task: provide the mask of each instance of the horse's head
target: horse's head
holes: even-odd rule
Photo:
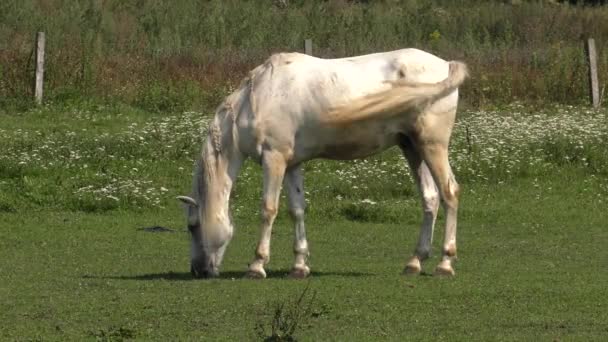
[[[186,205],[187,211],[187,224],[191,237],[191,272],[194,277],[203,278],[217,277],[219,274],[219,268],[221,264],[225,250],[233,235],[233,229],[228,218],[223,219],[222,214],[214,213],[216,214],[206,212],[201,203],[190,197],[180,196],[177,198]]]

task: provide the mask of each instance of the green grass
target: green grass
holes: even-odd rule
[[[404,277],[400,272],[416,238],[418,209],[414,205],[404,206],[400,223],[355,222],[342,218],[329,220],[313,216],[307,223],[312,252],[310,289],[317,294],[313,307],[318,314],[308,320],[294,335],[303,340],[367,340],[371,339],[496,340],[600,340],[608,334],[608,320],[605,263],[608,259],[605,205],[598,204],[592,192],[583,192],[585,173],[564,171],[543,181],[543,189],[535,188],[531,180],[525,179],[501,185],[469,185],[463,196],[459,230],[459,256],[456,279],[442,279],[428,276]],[[291,225],[284,218],[275,226],[270,278],[262,281],[240,279],[252,256],[257,237],[257,220],[237,214],[237,234],[227,253],[222,278],[209,281],[192,280],[188,272],[188,239],[177,204],[169,208],[138,213],[120,211],[102,214],[39,211],[31,213],[1,214],[0,271],[3,275],[0,296],[1,339],[77,340],[127,332],[142,340],[229,339],[254,339],[256,323],[271,321],[274,302],[290,300],[300,294],[307,283],[285,279],[291,260]],[[161,224],[176,229],[176,233],[147,233],[137,228]],[[437,261],[436,256],[424,266],[429,273]]]
[[[608,238],[605,209],[608,187],[605,113],[570,107],[549,107],[537,111],[517,105],[491,111],[461,112],[452,141],[452,163],[463,189],[459,219],[457,277],[451,280],[428,276],[438,261],[437,252],[425,265],[422,277],[405,277],[400,273],[417,240],[420,218],[419,201],[409,173],[395,148],[368,160],[346,163],[315,161],[306,164],[307,222],[313,275],[309,281],[295,281],[285,278],[292,263],[292,227],[283,202],[273,234],[269,279],[258,281],[241,279],[257,245],[261,178],[258,165],[246,163],[232,198],[237,234],[227,251],[221,279],[193,280],[189,273],[189,240],[181,207],[174,197],[189,192],[191,166],[209,117],[197,112],[161,116],[117,105],[103,106],[92,103],[75,107],[48,107],[25,113],[0,116],[0,275],[0,340],[197,340],[244,340],[260,338],[258,326],[264,326],[267,337],[274,317],[288,319],[294,310],[303,315],[293,336],[301,340],[593,340],[603,340],[608,334],[607,252]],[[311,295],[303,300],[309,311],[295,309],[294,301],[308,285]],[[434,246],[436,252],[441,245],[443,221],[440,213]],[[155,226],[170,227],[174,232],[152,233],[140,229]]]
[[[311,294],[303,300],[309,309],[293,336],[303,340],[602,340],[608,335],[607,217],[608,167],[606,112],[568,107],[527,108],[517,105],[490,111],[463,111],[459,116],[451,148],[454,169],[463,189],[459,218],[457,275],[453,280],[429,276],[439,260],[436,253],[424,266],[424,275],[408,278],[400,274],[417,240],[421,212],[419,200],[404,162],[395,149],[366,160],[347,163],[315,161],[306,164],[307,223],[313,275],[309,281],[293,281],[286,277],[292,262],[292,226],[283,201],[273,234],[269,280],[255,281],[242,279],[258,239],[261,177],[258,165],[247,163],[239,177],[232,203],[237,232],[226,254],[220,280],[193,280],[189,273],[189,241],[182,209],[174,196],[189,193],[191,167],[209,116],[199,113],[159,115],[122,106],[91,103],[70,107],[47,106],[29,112],[0,116],[0,322],[0,340],[197,340],[257,340],[260,324],[268,329],[282,303],[285,317],[307,285]],[[434,240],[435,253],[441,245],[443,221],[441,213]],[[152,233],[139,229],[154,226],[170,227],[174,232]]]
[[[549,101],[579,104],[587,98],[586,66],[580,38],[595,37],[599,52],[600,80],[608,70],[606,9],[529,2],[514,7],[502,1],[289,1],[289,7],[234,1],[182,1],[178,4],[150,0],[140,7],[132,1],[6,1],[0,3],[0,340],[34,341],[97,340],[252,340],[267,336],[279,310],[287,321],[293,310],[303,315],[293,336],[301,340],[605,340],[608,335],[607,217],[605,210],[608,193],[608,112],[561,106],[488,108],[497,103]],[[460,112],[451,147],[452,164],[463,189],[459,219],[457,276],[451,280],[429,276],[439,259],[436,252],[419,277],[405,277],[400,273],[416,242],[421,217],[418,196],[396,148],[369,159],[348,163],[313,161],[306,165],[307,224],[313,276],[306,282],[286,279],[292,260],[292,227],[283,203],[273,234],[269,279],[258,281],[241,279],[257,242],[261,178],[258,166],[247,162],[241,174],[232,200],[237,233],[228,250],[219,280],[193,280],[189,273],[189,241],[182,210],[174,196],[189,193],[192,167],[213,106],[254,66],[276,51],[301,51],[303,38],[313,38],[316,56],[337,57],[407,47],[423,48],[448,59],[465,59],[475,75],[461,91],[468,108],[487,108]],[[47,32],[46,106],[34,107],[31,101],[33,35],[39,29]],[[440,216],[435,236],[435,253],[441,245],[443,222]],[[152,233],[139,229],[154,226],[172,227],[173,232]],[[310,310],[297,310],[294,301],[308,288],[304,303]],[[266,327],[265,336],[259,336],[259,326]]]

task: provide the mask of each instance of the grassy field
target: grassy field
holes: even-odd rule
[[[192,112],[161,116],[124,107],[89,104],[78,108],[46,107],[24,113],[0,116],[0,274],[0,340],[192,340],[251,340],[270,335],[273,318],[283,303],[282,319],[300,315],[294,336],[300,340],[534,340],[605,340],[608,335],[608,276],[606,269],[608,237],[606,206],[608,195],[608,113],[569,107],[526,108],[517,105],[489,111],[465,111],[460,114],[452,147],[452,163],[463,189],[459,225],[459,258],[454,279],[442,279],[428,275],[439,259],[436,252],[419,277],[405,277],[400,273],[415,243],[421,214],[415,189],[398,151],[392,150],[370,159],[348,163],[314,161],[306,165],[307,221],[313,275],[307,282],[285,279],[291,263],[292,227],[283,203],[274,231],[269,280],[255,281],[242,279],[247,263],[251,261],[257,239],[261,179],[258,165],[246,164],[232,198],[237,232],[228,249],[220,280],[193,280],[189,273],[189,242],[182,211],[174,196],[189,192],[191,167],[209,116]],[[141,229],[155,226],[170,227],[170,232],[150,232]],[[441,217],[434,244],[437,252],[442,235]],[[300,309],[294,302],[307,287]]]
[[[32,341],[213,340],[328,340],[551,340],[608,341],[608,213],[608,111],[546,103],[583,105],[588,97],[587,66],[581,41],[592,36],[598,44],[600,81],[607,78],[608,7],[575,6],[553,1],[410,0],[406,1],[257,1],[119,1],[9,0],[0,2],[0,340]],[[304,281],[286,279],[292,260],[292,226],[283,197],[273,236],[269,278],[261,281],[242,279],[257,243],[262,179],[259,166],[248,161],[240,174],[231,202],[237,233],[228,249],[219,280],[194,280],[189,273],[189,239],[182,207],[174,197],[190,193],[191,174],[212,110],[246,72],[276,51],[301,51],[304,38],[313,38],[315,56],[338,57],[409,47],[422,48],[446,58],[465,60],[474,74],[462,89],[463,99],[451,147],[451,163],[462,188],[455,279],[432,277],[443,235],[443,212],[437,225],[434,254],[418,277],[404,277],[402,270],[415,245],[422,215],[416,188],[397,148],[371,158],[350,162],[311,161],[304,168],[311,278]],[[47,66],[44,106],[32,103],[33,35],[39,29],[47,32]]]

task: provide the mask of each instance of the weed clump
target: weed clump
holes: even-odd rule
[[[316,308],[316,290],[309,294],[309,282],[296,300],[289,300],[279,301],[268,304],[261,316],[266,318],[270,312],[271,317],[270,322],[260,320],[256,323],[255,332],[257,336],[265,341],[276,342],[286,342],[297,341],[296,334],[301,327],[309,323],[310,318],[318,317],[327,312],[327,308],[323,306],[320,308]]]
[[[122,327],[112,327],[105,329],[100,329],[89,334],[97,340],[95,341],[102,342],[119,342],[132,339],[136,337],[136,331],[130,328],[120,326]]]

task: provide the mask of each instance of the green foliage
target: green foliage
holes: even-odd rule
[[[182,112],[190,108],[193,104],[197,103],[197,98],[201,97],[200,89],[196,85],[191,82],[184,82],[177,84],[170,82],[165,82],[154,80],[144,85],[140,90],[135,103],[136,106],[153,113],[173,113]],[[217,101],[217,98],[212,99]]]
[[[159,92],[168,92],[169,96],[156,94],[140,106],[148,106],[148,112],[117,104],[75,99],[61,104],[38,107],[20,115],[1,115],[0,144],[3,148],[0,157],[0,211],[12,212],[22,208],[101,212],[115,210],[142,210],[173,205],[174,197],[188,192],[193,162],[199,151],[210,117],[200,112],[166,113],[183,111],[187,93],[164,89],[159,83]],[[607,139],[606,112],[563,106],[535,109],[515,105],[492,110],[461,111],[453,133],[451,145],[451,163],[460,182],[465,185],[490,182],[499,182],[526,177],[542,177],[564,167],[579,169],[597,176],[605,176],[608,169],[608,155],[603,142]],[[317,160],[305,163],[310,214],[336,219],[344,218],[358,222],[396,223],[404,219],[403,205],[410,202],[417,203],[417,191],[401,153],[395,148],[374,157],[345,163]],[[257,216],[259,206],[247,204],[258,200],[261,175],[259,166],[251,161],[243,167],[234,196],[235,210]],[[203,96],[220,98],[226,90],[218,89],[216,93]]]
[[[608,41],[608,8],[576,6],[552,2],[464,1],[435,0],[431,1],[289,1],[278,3],[271,1],[205,1],[185,0],[175,4],[164,1],[59,1],[9,0],[2,3],[3,20],[0,26],[0,93],[0,108],[25,109],[21,103],[30,98],[33,67],[32,53],[35,30],[46,30],[48,43],[46,89],[48,98],[62,98],[66,88],[75,90],[75,95],[117,98],[126,103],[157,111],[191,109],[201,105],[193,86],[206,93],[229,84],[234,87],[251,68],[263,61],[270,53],[280,51],[302,51],[304,38],[313,38],[315,56],[337,57],[410,47],[426,49],[448,59],[462,59],[470,65],[474,76],[462,90],[470,106],[484,106],[516,100],[580,104],[587,99],[586,63],[583,55],[582,38],[595,37],[599,48],[600,79],[608,79],[608,56],[602,48]],[[218,103],[203,103],[212,109]],[[187,95],[177,95],[185,89]]]
[[[343,205],[339,215],[353,221],[364,222],[382,222],[387,223],[389,222],[394,223],[399,222],[402,218],[402,211],[400,206],[392,206],[387,203],[383,203],[380,207],[378,203],[371,201],[359,202],[360,203],[353,202]]]

